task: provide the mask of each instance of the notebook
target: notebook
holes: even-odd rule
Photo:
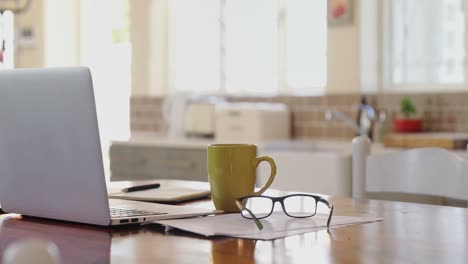
[[[202,198],[206,198],[210,196],[210,190],[209,183],[204,182],[181,180],[161,179],[156,180],[136,182],[131,182],[132,184],[128,182],[111,182],[109,190],[109,198],[114,198],[149,202],[174,203],[197,199]],[[122,192],[122,189],[132,186],[147,185],[145,184],[159,183],[160,187],[158,188],[132,192]]]

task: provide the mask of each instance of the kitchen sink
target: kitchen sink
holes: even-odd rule
[[[338,153],[347,151],[346,146],[331,146],[324,143],[310,142],[302,142],[279,142],[269,143],[264,146],[263,145],[263,149],[267,151],[288,151],[309,152],[329,152]]]
[[[329,195],[344,196],[351,196],[352,168],[351,144],[347,142],[315,142],[283,142],[266,144],[260,148],[259,155],[264,155],[272,157],[275,161],[277,165],[277,174],[271,188],[289,191],[320,193]],[[269,166],[266,164],[260,164],[258,171],[257,186],[262,187],[268,178],[269,174]]]

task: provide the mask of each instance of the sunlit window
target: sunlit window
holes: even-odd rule
[[[100,132],[102,149],[103,149],[106,172],[107,174],[109,165],[108,148],[113,140],[127,140],[130,136],[130,107],[129,103],[131,78],[130,73],[132,59],[129,26],[129,0],[80,0],[80,64],[89,67],[93,76],[93,82]]]
[[[239,93],[269,93],[307,91],[322,91],[326,84],[326,1],[294,0],[169,0],[169,61],[170,91],[218,92]]]
[[[220,28],[219,19],[220,5],[219,0],[171,0],[169,3],[169,47],[170,45],[169,53],[170,66],[169,71],[172,91],[188,91],[211,92],[218,90],[220,81]]]
[[[294,0],[289,0],[287,3],[286,24],[287,58],[287,78],[289,87],[294,90],[304,90],[325,87],[327,76],[327,59],[326,55],[327,45],[326,36],[327,24],[325,14],[327,5],[326,1]]]
[[[412,1],[402,0],[387,1],[388,6],[384,10],[389,18],[385,25],[388,30],[384,30],[388,42],[386,51],[389,55],[386,64],[389,73],[391,85],[424,84],[461,84],[465,83],[464,69],[465,51],[464,46],[465,30],[463,4],[463,0],[416,0]]]
[[[227,92],[247,92],[251,91],[260,92],[273,92],[278,90],[278,1],[264,0],[232,0],[226,2],[224,9],[225,37],[225,63],[222,69],[225,73],[225,84]]]

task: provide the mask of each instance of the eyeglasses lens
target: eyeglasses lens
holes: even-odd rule
[[[317,203],[315,199],[315,198],[309,196],[295,195],[296,196],[291,196],[284,199],[284,207],[287,214],[293,217],[309,217],[315,215],[315,214],[317,210]]]
[[[257,218],[261,218],[265,217],[270,214],[271,211],[273,206],[273,203],[271,199],[264,197],[251,197],[243,200],[242,201],[243,205],[253,213]],[[242,216],[246,218],[252,218],[252,217],[248,212],[244,211],[242,211]]]

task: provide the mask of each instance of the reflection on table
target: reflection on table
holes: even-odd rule
[[[23,217],[7,214],[0,216],[0,252],[4,250],[11,242],[21,239],[34,237],[49,240],[58,245],[65,263],[257,263],[304,263],[305,260],[316,263],[400,263],[404,262],[421,263],[465,263],[468,258],[468,227],[468,209],[460,208],[383,201],[363,200],[330,197],[335,206],[335,216],[370,216],[383,217],[383,221],[367,224],[332,229],[328,232],[325,230],[268,241],[259,241],[243,239],[220,237],[209,238],[177,230],[166,232],[164,227],[158,225],[130,226],[106,228],[43,219]],[[206,199],[185,203],[195,207],[213,208],[212,200]],[[288,194],[284,192],[268,191],[267,195],[278,196]]]

